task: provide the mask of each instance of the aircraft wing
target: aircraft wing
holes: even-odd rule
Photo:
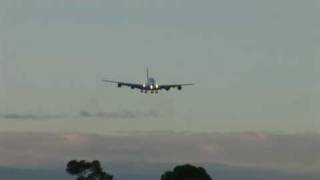
[[[117,84],[119,86],[117,87],[125,86],[129,87],[133,89],[143,89],[143,85],[141,84],[131,83],[123,82],[108,80],[103,80],[104,82],[113,83]]]
[[[188,83],[186,84],[173,84],[163,85],[159,85],[158,89],[164,89],[169,90],[171,88],[176,88],[181,89],[183,85],[184,86],[190,86],[195,84],[193,83]]]

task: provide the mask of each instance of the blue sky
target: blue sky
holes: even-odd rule
[[[234,131],[301,132],[319,132],[320,128],[318,107],[320,100],[319,70],[320,24],[318,20],[320,3],[316,1],[281,0],[259,1],[248,0],[238,1],[218,1],[200,0],[168,1],[142,0],[132,1],[72,0],[68,1],[54,0],[0,0],[0,9],[0,131],[55,131],[102,133],[109,133],[121,131],[151,131],[158,130],[204,132],[213,131],[227,132]],[[126,89],[118,89],[111,85],[104,84],[101,79],[106,78],[118,80],[140,82],[145,80],[145,66],[149,66],[151,73],[160,83],[195,82],[196,86],[187,88],[180,92],[164,92],[157,96],[148,96]],[[88,117],[80,116],[83,111],[92,113],[117,114],[116,118],[110,115],[102,117],[92,116]],[[118,116],[124,112],[133,116]]]

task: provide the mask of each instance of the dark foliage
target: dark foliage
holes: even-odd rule
[[[201,167],[197,167],[187,164],[188,165],[176,166],[173,171],[167,171],[161,176],[161,180],[212,180],[209,174],[208,175],[205,169]]]
[[[73,160],[68,162],[66,169],[67,172],[72,175],[77,176],[77,180],[113,180],[113,176],[103,171],[103,170],[99,161],[96,160],[91,162],[87,162],[83,160],[79,161]]]

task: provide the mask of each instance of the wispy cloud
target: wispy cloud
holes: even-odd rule
[[[158,118],[161,116],[159,113],[152,111],[148,111],[144,112],[140,111],[127,111],[125,110],[117,112],[91,112],[86,110],[82,110],[77,114],[68,114],[64,113],[56,114],[48,114],[26,113],[10,113],[0,114],[0,118],[8,119],[13,120],[50,120],[66,118],[70,117],[75,118],[89,118],[108,119],[126,119],[147,118]]]
[[[115,119],[127,119],[140,118],[144,117],[157,118],[160,116],[158,113],[151,111],[144,112],[140,112],[136,111],[137,112],[122,110],[124,111],[116,112],[90,112],[85,110],[81,110],[83,111],[80,111],[79,115],[84,118],[92,118],[90,117],[99,118],[105,118],[110,119],[108,118]]]
[[[33,114],[26,114],[12,113],[8,113],[6,114],[1,114],[0,117],[4,118],[4,119],[21,120],[43,120],[54,119],[58,119],[67,117],[67,115],[65,114],[55,114],[49,115]]]

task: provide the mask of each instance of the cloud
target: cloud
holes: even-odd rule
[[[138,162],[161,163],[220,163],[239,166],[269,168],[298,172],[316,172],[320,171],[320,134],[291,134],[285,135],[262,133],[200,133],[196,134],[186,133],[160,132],[158,133],[150,132],[144,133],[132,133],[124,135],[94,135],[75,133],[0,133],[0,166],[61,166],[71,159],[97,159],[108,162]]]
[[[11,113],[6,113],[8,114],[4,114],[0,115],[0,117],[1,117],[5,119],[20,120],[43,120],[54,119],[58,119],[67,117],[67,115],[63,114],[46,115],[34,114],[27,114]]]
[[[47,120],[60,119],[70,117],[77,118],[81,117],[82,118],[88,118],[109,119],[125,119],[146,118],[159,118],[160,116],[161,115],[156,112],[152,111],[141,112],[137,111],[136,112],[123,110],[124,111],[116,112],[90,112],[86,110],[82,110],[77,114],[76,115],[72,114],[62,114],[64,113],[58,114],[46,114],[26,113],[12,113],[0,114],[0,118],[8,119],[13,120]]]
[[[79,115],[84,118],[97,118],[116,119],[127,119],[142,118],[158,118],[160,115],[157,113],[152,111],[144,112],[136,112],[128,111],[124,110],[120,112],[90,112],[85,110],[81,110],[83,111],[80,111]]]

